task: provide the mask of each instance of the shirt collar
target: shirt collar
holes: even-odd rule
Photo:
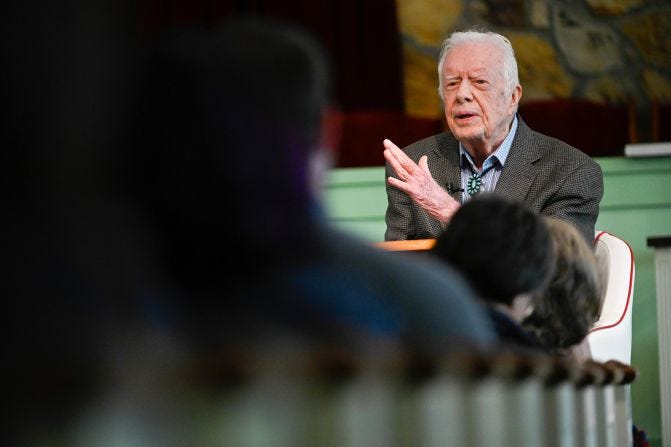
[[[497,161],[502,168],[504,166],[512,144],[518,125],[518,120],[515,113],[509,133],[498,148],[487,158],[483,164],[483,169],[487,168],[488,166]],[[466,158],[467,163],[474,167],[475,165],[471,156],[460,141],[459,143],[460,160],[464,161]]]

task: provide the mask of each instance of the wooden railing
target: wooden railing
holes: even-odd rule
[[[223,377],[216,405],[216,414],[227,415],[215,429],[221,445],[290,447],[305,446],[385,446],[477,446],[481,447],[532,446],[632,446],[631,406],[629,384],[636,379],[636,371],[629,366],[616,362],[576,364],[546,357],[531,357],[504,352],[493,355],[457,354],[440,359],[425,359],[394,357],[373,360],[328,354],[301,356],[301,362],[280,366],[272,362],[235,364],[234,373],[219,367],[209,378]]]

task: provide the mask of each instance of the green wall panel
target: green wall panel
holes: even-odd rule
[[[330,172],[325,185],[324,198],[326,211],[332,221],[342,228],[359,236],[369,241],[382,241],[384,237],[385,226],[384,218],[387,202],[385,186],[385,175],[383,167],[366,167],[364,168],[355,168],[335,169]]]
[[[638,369],[639,376],[632,386],[633,421],[646,432],[651,441],[661,439],[661,421],[659,375],[659,359],[657,326],[654,251],[647,246],[647,237],[671,234],[671,158],[628,159],[619,157],[597,159],[604,171],[604,193],[597,227],[617,235],[627,241],[634,252],[636,269],[632,322],[633,329],[632,350],[632,365]]]

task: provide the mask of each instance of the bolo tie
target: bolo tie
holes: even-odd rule
[[[494,164],[491,164],[490,166],[480,172],[474,171],[472,166],[470,167],[472,172],[467,181],[467,186],[466,190],[469,196],[474,196],[481,192],[483,188],[482,178],[488,171],[494,167]]]

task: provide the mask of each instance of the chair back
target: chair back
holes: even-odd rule
[[[633,251],[626,241],[614,235],[604,231],[596,230],[594,244],[597,260],[603,276],[604,287],[600,317],[588,334],[587,339],[591,352],[592,358],[596,361],[603,362],[614,360],[627,364],[631,364],[632,328],[632,305],[634,288],[635,270]]]

